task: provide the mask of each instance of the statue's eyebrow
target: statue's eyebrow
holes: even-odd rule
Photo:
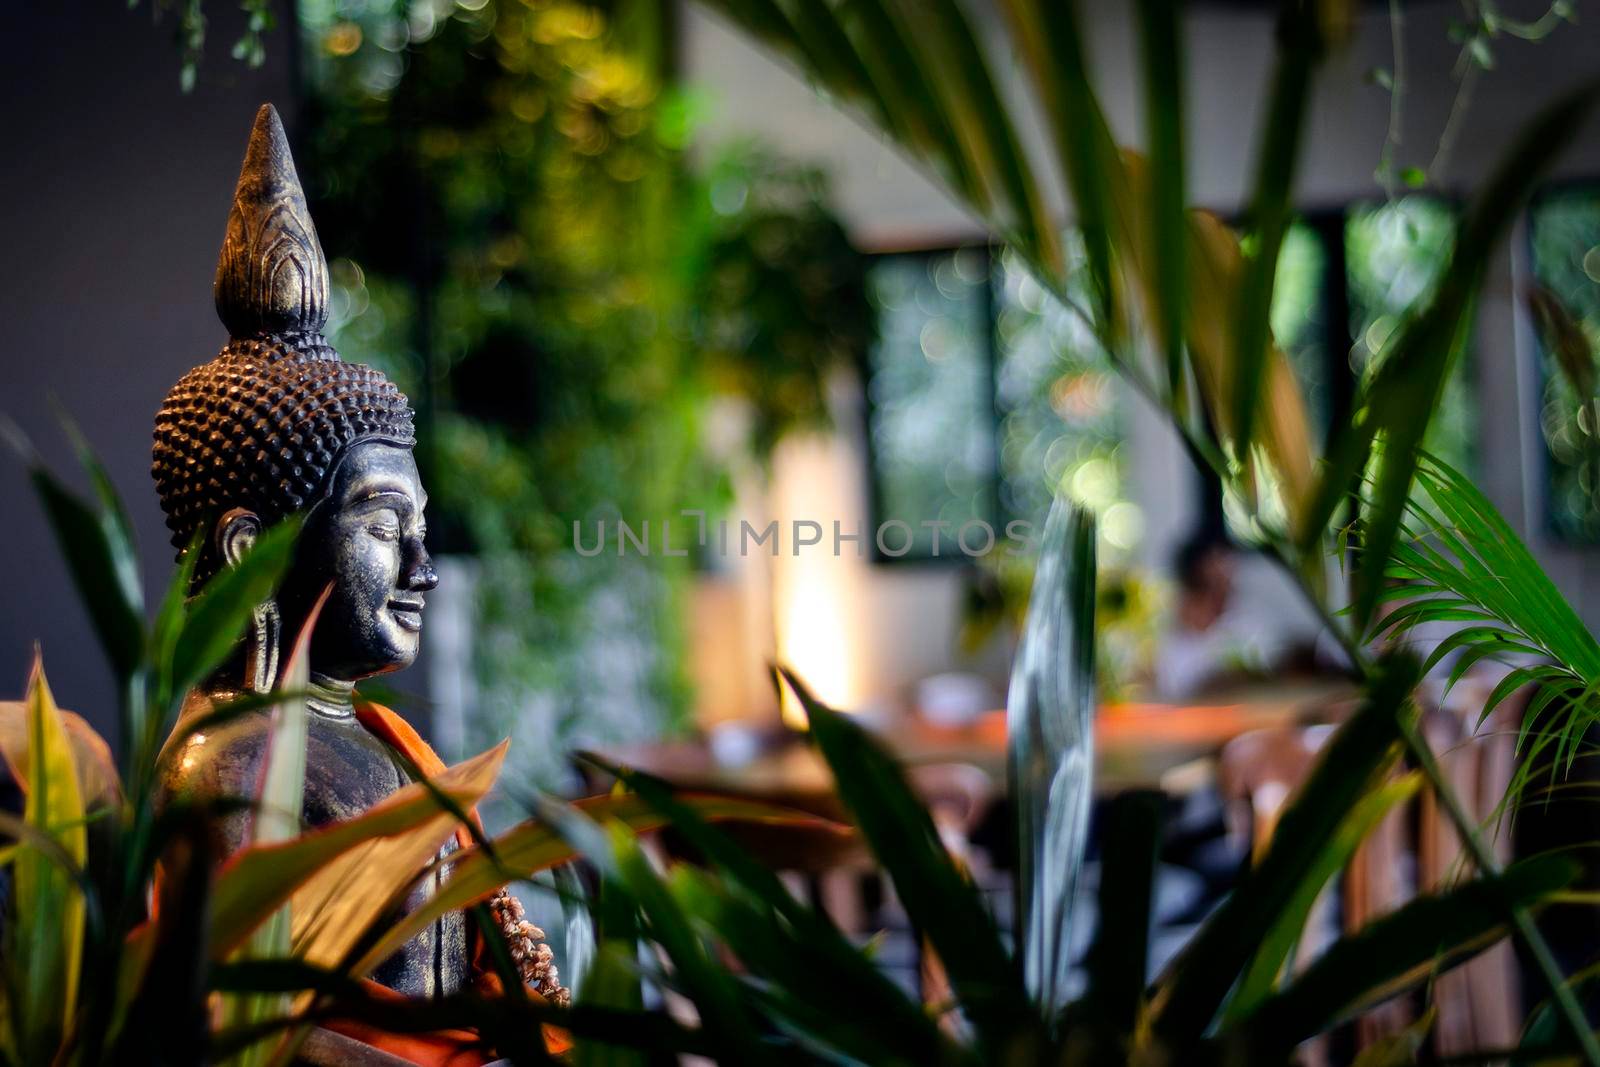
[[[378,487],[357,496],[353,503],[362,504],[388,497],[396,498],[408,506],[415,506],[409,494],[400,489],[389,487]]]

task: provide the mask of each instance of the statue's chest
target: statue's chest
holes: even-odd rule
[[[389,747],[351,716],[336,718],[312,714],[308,723],[304,820],[313,826],[360,815],[412,780]]]
[[[360,815],[412,780],[390,748],[353,718],[334,719],[314,714],[308,724],[306,759],[306,786],[303,815],[307,823],[314,826]],[[411,996],[431,996],[451,993],[459,989],[467,977],[468,953],[464,915],[454,911],[411,940],[371,975],[376,981]],[[413,891],[407,910],[420,906],[437,887],[437,875]],[[453,839],[440,851],[446,854],[456,849]]]

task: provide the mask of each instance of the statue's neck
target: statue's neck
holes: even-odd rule
[[[285,665],[285,652],[282,647],[284,628],[276,604],[269,601],[256,611],[251,628],[242,649],[242,656],[235,659],[219,673],[239,680],[243,688],[262,693],[268,692],[278,685],[280,672]],[[313,711],[332,717],[347,717],[353,715],[354,683],[311,671],[308,683],[308,704]]]
[[[313,673],[309,681],[307,704],[312,711],[331,717],[348,717],[353,715],[354,683]]]

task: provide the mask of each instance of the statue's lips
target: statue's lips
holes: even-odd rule
[[[419,632],[422,626],[422,619],[423,601],[419,599],[415,600],[394,599],[387,604],[392,616],[401,627],[412,632]]]

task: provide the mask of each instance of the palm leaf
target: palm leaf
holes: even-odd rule
[[[545,801],[540,806],[541,820],[595,864],[610,891],[622,893],[642,918],[644,928],[673,967],[668,979],[673,986],[691,998],[702,1023],[701,1030],[716,1051],[717,1058],[726,1063],[754,1063],[760,1061],[762,1044],[756,1021],[730,972],[711,957],[708,947],[694,927],[685,903],[685,884],[680,877],[684,868],[664,881],[641,850],[634,831],[615,819],[602,826],[576,807]]]
[[[1104,826],[1105,839],[1117,845],[1102,850],[1098,929],[1085,963],[1089,986],[1083,1003],[1073,1017],[1075,1023],[1113,1035],[1113,1040],[1132,1034],[1146,984],[1153,891],[1162,836],[1165,795],[1158,792],[1132,792],[1117,796],[1108,806]]]
[[[1539,904],[1570,883],[1579,871],[1576,862],[1565,856],[1546,855],[1516,863],[1501,874],[1467,882],[1443,894],[1420,897],[1337,942],[1282,993],[1263,1002],[1254,1014],[1254,1047],[1284,1055],[1299,1042],[1330,1027],[1335,1022],[1461,962],[1503,935],[1510,912]]]
[[[118,589],[125,601],[141,613],[144,596],[133,529],[124,505],[102,463],[77,424],[63,408],[57,406],[57,417],[72,444],[80,464],[88,475],[101,513],[101,521],[107,543],[112,549]]]
[[[140,928],[121,953],[120,986],[113,998],[112,1018],[104,1034],[85,1035],[111,1049],[111,1063],[203,1062],[206,1054],[210,1025],[207,997],[208,926],[215,860],[207,810],[179,799],[167,806],[162,818],[179,825],[162,850],[162,876],[158,885],[157,920]]]
[[[205,678],[232,653],[255,609],[269,598],[288,569],[301,522],[292,517],[263,533],[240,561],[213,576],[188,609],[171,651],[171,684],[173,692],[182,693]]]
[[[1592,80],[1543,109],[1521,133],[1476,198],[1464,222],[1449,262],[1429,301],[1403,323],[1387,356],[1370,376],[1350,421],[1341,431],[1300,532],[1303,547],[1315,541],[1368,461],[1374,438],[1382,432],[1387,443],[1377,461],[1375,483],[1362,526],[1363,550],[1355,584],[1354,617],[1362,628],[1370,621],[1381,594],[1384,569],[1398,537],[1421,441],[1429,420],[1417,415],[1434,411],[1450,368],[1470,327],[1471,312],[1494,248],[1542,174],[1576,134],[1600,91],[1600,80]]]
[[[1556,364],[1578,398],[1587,403],[1593,401],[1600,386],[1600,373],[1596,363],[1596,355],[1585,332],[1571,311],[1556,293],[1546,287],[1536,286],[1527,292],[1527,305],[1546,350],[1554,356]]]
[[[89,619],[119,680],[126,686],[139,666],[144,648],[143,594],[138,578],[137,558],[120,505],[91,507],[50,473],[20,430],[6,419],[0,430],[29,467],[29,476],[70,571],[81,602],[95,605]],[[90,472],[98,490],[116,500],[102,469],[91,461]]]
[[[1040,265],[1049,277],[1060,277],[1065,266],[1057,227],[1051,220],[1029,161],[979,43],[979,36],[956,0],[895,0],[916,40],[923,42],[929,64],[923,68],[942,72],[933,82],[936,92],[943,93],[945,112],[951,116],[957,134],[984,181],[999,192],[998,201],[1003,207],[997,220],[1002,233],[1010,234],[1025,255]]]
[[[1313,868],[1300,883],[1293,898],[1281,912],[1257,951],[1225,1013],[1230,1020],[1247,1018],[1273,993],[1296,945],[1300,940],[1317,899],[1334,876],[1348,865],[1363,840],[1394,809],[1415,796],[1422,783],[1421,775],[1414,772],[1395,779],[1368,793],[1353,807],[1325,849],[1319,855]]]
[[[447,880],[424,904],[385,929],[352,966],[353,973],[366,973],[447,912],[460,910],[487,898],[504,884],[571,861],[579,854],[561,831],[544,819],[530,819],[493,839],[493,854],[475,844],[452,855]],[[823,819],[767,804],[711,795],[684,795],[679,799],[705,819],[776,825],[835,826]],[[667,820],[637,795],[590,797],[572,805],[578,814],[596,822],[617,822],[635,834],[659,829]]]
[[[304,698],[281,698],[272,708],[260,784],[250,828],[249,844],[267,846],[293,838],[300,830],[305,787],[306,748],[309,712]],[[221,1009],[223,1027],[247,1027],[289,1014],[292,999],[281,993],[223,994]],[[282,906],[267,916],[236,952],[236,958],[272,959],[290,956],[293,945],[290,908]],[[309,686],[309,647],[314,625],[331,587],[317,601],[302,628],[282,672],[282,685],[300,693]],[[271,1063],[276,1054],[274,1045],[264,1041],[240,1052],[234,1061],[241,1067]],[[246,616],[258,601],[240,602],[240,611]],[[217,588],[231,590],[232,583]]]
[[[496,782],[508,745],[504,742],[479,756],[451,768],[426,783],[417,783],[434,807],[428,818],[399,832],[371,836],[323,863],[295,892],[293,899],[292,945],[294,954],[312,964],[334,967],[354,950],[362,935],[397,901],[405,897],[420,873],[462,825],[458,817],[440,798],[445,798],[460,811],[477,805]]]
[[[1145,77],[1145,108],[1150,141],[1149,157],[1153,173],[1149,210],[1155,242],[1151,250],[1158,278],[1154,286],[1160,301],[1156,309],[1160,339],[1166,355],[1169,399],[1180,418],[1185,390],[1184,345],[1188,301],[1186,256],[1158,252],[1186,247],[1188,238],[1183,122],[1184,68],[1181,42],[1183,5],[1176,0],[1140,0],[1138,5]],[[1243,445],[1248,443],[1248,430],[1242,432]]]
[[[992,204],[989,192],[958,135],[916,39],[907,30],[895,5],[879,0],[866,0],[833,6],[814,0],[706,0],[707,6],[717,10],[799,67],[820,85],[842,101],[858,107],[915,156],[930,163],[961,197],[986,212]]]
[[[642,1012],[643,1000],[637,965],[637,947],[634,941],[608,940],[599,946],[594,960],[583,979],[579,1007],[598,1007],[630,1012]],[[636,1048],[622,1047],[597,1037],[577,1042],[571,1058],[576,1067],[645,1067],[649,1062],[648,1056]]]
[[[1515,665],[1492,689],[1479,716],[1484,721],[1511,695],[1531,683],[1541,686],[1541,699],[1527,710],[1523,731],[1550,706],[1560,703],[1564,725],[1539,737],[1520,763],[1510,793],[1525,787],[1541,753],[1552,744],[1567,758],[1600,710],[1595,697],[1600,685],[1600,644],[1514,531],[1474,483],[1435,456],[1424,453],[1418,459],[1414,488],[1401,529],[1404,538],[1393,551],[1387,575],[1404,601],[1382,614],[1373,629],[1402,641],[1413,628],[1427,623],[1468,621],[1433,648],[1424,667],[1430,669],[1453,654],[1459,655],[1446,682],[1451,687],[1477,662],[1492,659]]]
[[[1025,626],[1016,658],[1007,703],[1008,761],[1011,793],[1015,802],[1018,856],[1016,916],[1021,959],[1030,994],[1049,1011],[1063,1005],[1071,965],[1071,912],[1087,843],[1093,768],[1095,553],[1094,525],[1089,515],[1058,496],[1047,518]]]
[[[1257,171],[1250,211],[1254,251],[1248,256],[1236,306],[1233,402],[1236,455],[1241,463],[1246,462],[1261,404],[1261,389],[1268,364],[1271,304],[1281,246],[1290,221],[1293,178],[1297,165],[1313,71],[1324,49],[1313,3],[1285,3],[1279,31],[1282,42],[1277,54],[1266,124],[1257,154]]]
[[[833,1021],[825,1038],[829,1045],[864,1062],[885,1062],[898,1057],[913,1063],[948,1062],[955,1056],[920,1005],[909,1000],[896,985],[838,929],[825,913],[804,906],[791,895],[774,873],[677,797],[665,782],[587,757],[590,762],[614,775],[670,821],[673,831],[713,866],[732,891],[700,895],[699,902],[716,913],[701,918],[753,972],[787,990],[808,989],[802,1005],[787,997],[773,1007],[779,1011],[819,1013]],[[824,984],[811,980],[820,973],[830,976]]]
[[[58,848],[46,849],[25,836],[13,861],[14,909],[6,924],[6,1032],[16,1044],[11,1051],[20,1063],[53,1062],[65,1036],[71,1031],[79,993],[79,975],[85,938],[86,898],[78,879],[87,855],[87,835],[74,753],[36,651],[26,697],[29,739],[24,823]]]
[[[1410,698],[1418,677],[1415,659],[1393,655],[1381,662],[1361,708],[1330,737],[1311,773],[1286,808],[1260,862],[1243,876],[1239,885],[1207,921],[1159,981],[1151,1006],[1151,1030],[1173,1047],[1181,1047],[1202,1035],[1258,948],[1309,881],[1317,878],[1319,862],[1356,805],[1384,779],[1398,760],[1405,721],[1415,713]]]
[[[862,0],[815,13],[815,17],[837,19],[846,36],[852,40],[890,121],[883,127],[909,151],[929,164],[962,199],[983,213],[992,209],[992,197],[974,162],[968,157],[941,96],[935,91],[932,70],[894,5],[877,0]],[[715,0],[723,7],[739,7],[738,0]]]
[[[999,1049],[1036,1034],[1041,1020],[1032,1011],[1020,970],[1004,952],[992,919],[973,888],[945,850],[928,813],[912,791],[895,759],[857,724],[816,700],[799,679],[785,669],[781,674],[806,710],[814,742],[830,768],[840,797],[877,860],[888,873],[912,923],[937,951],[965,1014],[985,1048]]]
[[[279,843],[253,845],[234,854],[219,872],[213,897],[210,940],[215,958],[231,953],[269,915],[289,901],[296,891],[332,862],[371,839],[404,834],[440,815],[437,800],[419,783],[408,784],[356,818],[335,822]],[[473,803],[481,793],[480,778],[503,758],[503,747],[497,747],[446,771],[435,783],[460,802]]]
[[[1028,68],[1048,118],[1059,164],[1072,196],[1077,225],[1083,236],[1100,332],[1107,337],[1116,337],[1122,328],[1115,298],[1113,194],[1122,183],[1117,148],[1090,80],[1074,0],[1051,3],[1040,0],[1004,0],[1021,57]]]
[[[1246,263],[1238,236],[1210,212],[1191,211],[1188,255],[1190,283],[1189,350],[1197,384],[1220,431],[1231,437],[1236,435],[1234,396],[1236,392],[1235,359],[1237,318],[1235,314]],[[1315,484],[1313,448],[1303,395],[1281,349],[1269,343],[1264,366],[1261,447],[1271,461],[1289,521],[1300,523]],[[1130,162],[1128,172],[1141,180],[1149,180]]]

